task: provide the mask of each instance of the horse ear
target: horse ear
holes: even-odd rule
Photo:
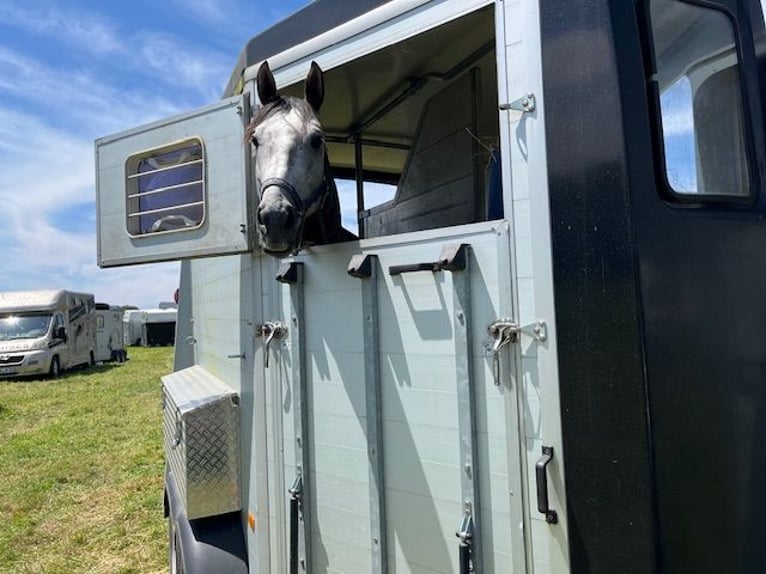
[[[315,112],[318,112],[322,104],[324,97],[324,87],[323,72],[316,62],[312,62],[305,84],[305,99],[311,106]]]
[[[274,78],[267,61],[264,61],[260,66],[257,73],[257,90],[260,102],[264,104],[274,101],[277,97],[277,93],[276,84]]]

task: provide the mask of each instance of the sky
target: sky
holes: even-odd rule
[[[47,289],[68,289],[94,293],[98,302],[151,308],[171,299],[178,284],[178,263],[153,264],[100,270],[96,263],[96,247],[94,139],[218,101],[244,44],[252,37],[310,2],[303,0],[135,0],[128,2],[85,0],[51,1],[39,0],[0,0],[0,266],[0,291]]]

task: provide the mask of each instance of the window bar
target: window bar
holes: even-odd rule
[[[194,160],[153,169],[148,171],[134,173],[128,175],[128,179],[133,179],[138,178],[149,175],[153,175],[162,172],[168,171],[174,169],[180,168],[203,163],[203,158]]]
[[[128,217],[135,217],[152,214],[159,213],[164,213],[170,211],[177,211],[187,207],[201,206],[205,205],[203,201],[199,201],[197,202],[187,203],[175,205],[168,207],[163,208],[159,208],[151,210],[139,211],[131,213],[128,213]]]
[[[201,180],[195,180],[154,189],[127,195],[128,199],[134,199],[158,194],[166,191],[170,191],[182,188],[204,184],[204,180],[200,179]]]

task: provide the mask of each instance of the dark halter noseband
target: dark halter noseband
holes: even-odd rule
[[[296,251],[300,249],[303,245],[303,234],[306,215],[310,209],[316,205],[321,210],[330,188],[325,177],[322,182],[316,189],[314,189],[305,201],[300,196],[290,182],[282,178],[272,177],[263,181],[261,187],[261,198],[269,187],[277,187],[285,195],[296,211],[296,216],[299,220],[299,228],[297,234]]]

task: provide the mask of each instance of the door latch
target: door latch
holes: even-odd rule
[[[492,355],[493,365],[493,376],[495,385],[500,387],[500,350],[509,343],[516,343],[522,334],[531,336],[536,340],[543,343],[547,338],[547,327],[544,320],[539,320],[529,325],[521,326],[507,318],[501,318],[496,320],[489,325],[487,330],[492,340],[492,344],[489,350]]]
[[[269,365],[270,345],[273,339],[283,337],[287,332],[287,328],[282,322],[276,321],[267,321],[260,326],[258,330],[258,336],[264,337],[264,365],[267,369]]]

